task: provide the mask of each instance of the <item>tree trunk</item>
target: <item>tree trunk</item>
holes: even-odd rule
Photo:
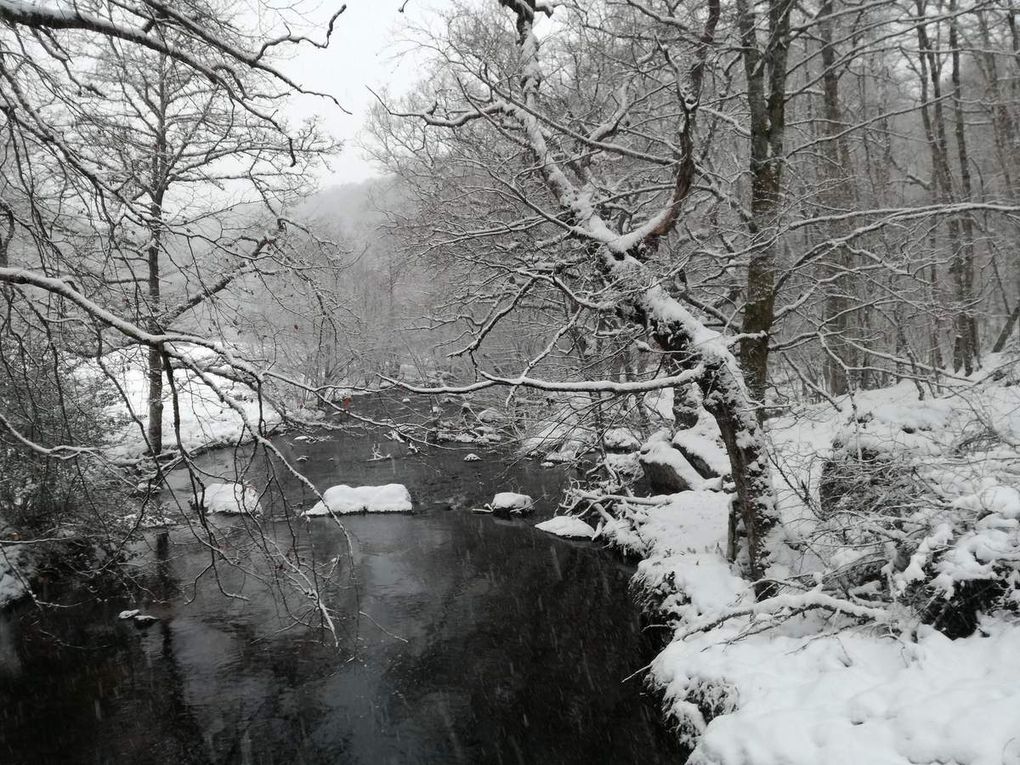
[[[974,279],[974,218],[968,213],[963,216],[961,223],[963,239],[959,255],[953,259],[954,281],[957,285],[957,305],[955,318],[956,334],[954,346],[954,369],[963,368],[968,376],[972,373],[979,354],[977,322],[974,314],[975,300],[973,283]],[[969,156],[967,147],[965,118],[962,103],[958,25],[955,18],[950,20],[949,44],[951,49],[954,117],[955,136],[959,161],[962,197],[964,201],[971,201],[973,197]],[[956,5],[955,0],[950,3],[950,14],[955,13]]]
[[[160,265],[165,193],[167,189],[168,146],[167,137],[167,114],[168,104],[167,61],[164,55],[160,61],[158,85],[158,107],[156,115],[156,139],[151,160],[151,171],[148,191],[151,200],[148,225],[149,241],[147,251],[147,297],[148,309],[147,330],[158,335],[163,329],[160,315],[162,308],[160,285]],[[156,456],[163,451],[163,357],[162,348],[150,347],[148,351],[147,377],[148,381],[148,417],[147,436],[150,453]]]
[[[936,203],[949,204],[955,200],[944,112],[942,106],[941,61],[931,42],[925,22],[916,26],[920,57],[921,89],[921,116],[930,147],[933,170],[933,193]],[[973,331],[968,315],[972,301],[972,267],[968,268],[968,257],[965,251],[966,244],[961,233],[961,221],[956,215],[949,215],[946,223],[950,256],[949,272],[953,289],[953,364],[955,371],[963,368],[966,374],[972,374],[974,360]],[[925,14],[925,0],[916,0],[917,16],[923,20]],[[957,60],[954,56],[954,90],[958,85]],[[929,82],[931,87],[931,104],[929,113],[928,92]]]
[[[740,355],[749,392],[757,407],[759,420],[763,418],[767,382],[770,335],[774,318],[775,278],[779,248],[778,219],[782,180],[788,44],[791,0],[768,0],[769,36],[764,50],[759,50],[754,9],[746,0],[737,0],[737,22],[740,34],[750,116],[751,229],[752,250],[748,266]]]
[[[819,38],[822,45],[821,52],[823,93],[822,146],[821,158],[823,191],[820,196],[827,208],[826,213],[836,214],[847,210],[852,202],[852,186],[849,181],[853,177],[849,152],[841,135],[844,126],[839,97],[839,77],[836,71],[836,52],[833,42],[833,5],[831,0],[826,0],[819,12]],[[848,368],[854,365],[854,351],[847,338],[851,329],[850,314],[850,276],[853,267],[851,254],[847,246],[840,246],[832,253],[832,262],[822,273],[828,283],[823,308],[823,331],[826,345],[823,351],[823,370],[826,387],[833,395],[843,395],[849,391],[851,382]],[[846,233],[846,225],[835,224],[830,232],[836,236]]]

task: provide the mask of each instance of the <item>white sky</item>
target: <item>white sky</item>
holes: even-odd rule
[[[346,143],[343,153],[333,161],[333,173],[322,180],[325,186],[359,181],[380,174],[357,147],[357,136],[363,125],[368,109],[375,100],[369,91],[388,87],[393,95],[406,92],[419,77],[414,56],[400,40],[406,40],[408,25],[422,23],[444,0],[408,0],[404,14],[398,11],[404,0],[347,0],[347,10],[339,17],[329,49],[322,50],[303,44],[294,59],[281,62],[280,67],[307,88],[331,94],[352,114],[348,116],[324,99],[303,99],[295,104],[298,113],[293,118],[312,112],[319,114],[326,129]],[[309,17],[327,19],[342,3],[338,1],[320,0],[303,5]],[[324,29],[314,36],[321,40]]]

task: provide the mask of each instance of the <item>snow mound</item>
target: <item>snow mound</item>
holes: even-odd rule
[[[303,514],[307,516],[319,516],[332,514],[351,514],[367,512],[373,513],[394,512],[409,512],[413,509],[410,493],[403,484],[385,484],[387,485],[353,487],[346,485],[335,486],[328,489],[322,495],[324,501],[320,501]]]
[[[572,516],[557,516],[536,525],[537,529],[560,537],[578,539],[576,538],[591,539],[595,537],[595,531],[590,525],[579,518]]]
[[[638,478],[644,473],[640,463],[636,452],[624,453],[616,453],[608,452],[604,458],[603,463],[607,469],[613,473],[633,480]]]
[[[260,512],[259,495],[255,490],[240,483],[217,483],[206,486],[198,504],[208,513],[236,514]]]

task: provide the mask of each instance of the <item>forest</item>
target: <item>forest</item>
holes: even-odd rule
[[[372,97],[357,134],[337,135],[323,114],[347,112],[344,101],[311,76],[356,17],[341,4],[263,0],[0,0],[0,761],[18,762],[689,762],[703,765],[814,763],[1020,765],[1020,12],[1007,0],[392,0],[393,55],[414,57],[412,87],[364,83]],[[69,725],[65,738],[46,743],[30,719],[66,706],[97,678],[96,719],[130,715],[137,683],[175,687],[153,749],[123,731],[113,747],[92,722]],[[192,655],[226,640],[258,693]],[[451,680],[380,679],[412,655],[440,662]],[[376,175],[357,184],[326,181],[338,156],[361,151]],[[327,669],[348,678],[348,691],[314,687],[331,711],[305,726],[313,686]],[[254,708],[211,720],[209,709],[262,698]],[[454,663],[476,663],[456,695]],[[503,644],[488,635],[499,625],[520,635]],[[45,684],[31,712],[9,713]],[[102,656],[72,651],[72,645],[103,644]],[[149,665],[147,682],[117,668]],[[372,708],[374,729],[350,721]]]

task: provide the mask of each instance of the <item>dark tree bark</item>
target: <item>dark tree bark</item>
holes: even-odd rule
[[[782,187],[786,97],[787,61],[790,31],[789,22],[793,0],[769,0],[767,4],[768,20],[768,37],[763,48],[759,47],[755,10],[748,0],[736,0],[737,23],[740,36],[750,116],[751,233],[752,250],[748,266],[740,355],[750,394],[757,404],[759,420],[763,417],[767,383],[770,336],[774,319],[776,270],[779,250],[778,220]]]

